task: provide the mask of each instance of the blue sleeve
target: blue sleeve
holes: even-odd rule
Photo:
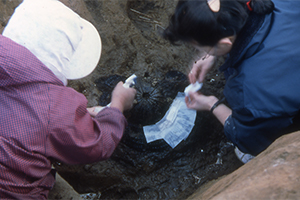
[[[252,155],[256,155],[264,150],[274,141],[284,133],[281,130],[287,127],[292,124],[292,118],[290,117],[282,118],[284,117],[264,118],[255,118],[250,114],[240,114],[233,111],[232,115],[229,116],[225,122],[224,127],[224,132],[227,138],[233,142],[242,152],[251,154]]]

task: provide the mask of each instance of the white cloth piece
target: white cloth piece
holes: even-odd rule
[[[169,109],[161,120],[155,124],[143,127],[144,133],[147,143],[152,142],[156,140],[163,139],[174,149],[179,143],[187,138],[192,130],[193,129],[196,116],[196,111],[191,109],[187,109],[185,102],[185,93],[179,92],[171,105]]]
[[[185,95],[185,96],[189,96],[188,93],[191,92],[196,92],[202,88],[203,84],[204,83],[199,83],[198,81],[193,84],[192,83],[186,87],[184,91]]]

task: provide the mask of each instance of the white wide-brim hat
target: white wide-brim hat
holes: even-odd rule
[[[60,78],[64,77],[67,79],[77,79],[85,77],[93,71],[97,65],[99,61],[101,53],[101,41],[99,33],[91,23],[82,18],[58,0],[24,0],[15,10],[3,32],[3,35],[24,46],[31,51],[31,52]]]

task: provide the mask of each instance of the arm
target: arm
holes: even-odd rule
[[[213,111],[213,113],[216,117],[222,124],[224,126],[225,123],[228,118],[232,113],[232,110],[224,104],[221,104],[217,106]]]
[[[112,97],[111,102],[109,107],[113,107],[118,109],[122,112],[126,110],[131,109],[133,105],[133,101],[136,94],[136,90],[132,88],[126,88],[123,86],[123,82],[119,82],[112,92]],[[87,109],[91,116],[95,117],[99,111],[100,111],[104,108],[100,106],[93,106],[95,107],[87,108]]]
[[[215,56],[210,55],[210,56],[204,59],[202,58],[197,61],[193,64],[192,68],[188,76],[191,83],[195,83],[197,81],[200,83],[204,81],[206,74],[211,70],[214,65],[216,58]]]
[[[86,108],[87,102],[86,97],[70,88],[63,87],[53,89],[50,93],[49,130],[48,136],[46,142],[46,155],[68,164],[82,164],[95,162],[109,158],[115,149],[122,137],[126,124],[126,120],[121,111],[117,108],[105,108],[94,117],[96,118],[92,118]]]
[[[233,142],[242,152],[246,153],[250,153],[252,155],[257,155],[266,148],[274,141],[283,134],[285,134],[281,130],[287,127],[292,124],[292,118],[287,116],[288,117],[276,117],[264,118],[256,116],[256,117],[253,116],[251,111],[245,108],[241,110],[237,111],[233,111],[224,104],[219,104],[213,111],[213,113],[217,118],[224,126],[224,132],[227,138]],[[206,96],[201,94],[195,93],[189,93],[190,99],[186,98],[186,103],[188,108],[194,109],[200,111],[209,111],[211,108],[218,100],[215,96]]]
[[[189,97],[187,97],[185,98],[186,104],[188,108],[193,109],[199,111],[210,111],[213,106],[218,100],[215,96],[206,96],[202,94],[196,92],[194,93],[189,93]],[[222,124],[224,125],[226,120],[231,114],[232,112],[230,108],[229,108],[224,104],[219,104],[213,111],[213,113]]]
[[[121,112],[131,109],[133,105],[133,101],[135,97],[136,93],[136,90],[132,88],[124,88],[123,86],[123,82],[119,82],[112,92],[112,96],[111,103],[110,107],[119,109]]]

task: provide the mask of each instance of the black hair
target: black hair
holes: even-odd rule
[[[163,33],[163,37],[173,43],[179,41],[190,42],[194,41],[203,46],[213,46],[217,44],[220,39],[230,36],[238,34],[243,27],[249,16],[249,12],[254,12],[261,15],[267,14],[272,12],[274,8],[274,3],[270,0],[251,0],[249,4],[253,11],[250,11],[247,5],[248,0],[220,0],[220,9],[218,12],[214,12],[210,9],[206,0],[179,0],[174,13],[171,18],[169,25]]]

